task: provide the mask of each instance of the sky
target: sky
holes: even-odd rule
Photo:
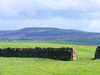
[[[92,32],[100,32],[100,0],[0,0],[0,30],[14,30],[23,28],[28,27],[53,27],[65,29],[71,29],[87,31]]]

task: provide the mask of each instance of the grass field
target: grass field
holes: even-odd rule
[[[62,47],[71,47],[75,48],[76,52],[78,53],[79,59],[76,61],[61,61],[49,59],[37,58],[14,58],[0,57],[0,75],[99,75],[100,73],[100,60],[92,60],[93,57],[94,59],[94,55],[96,47],[97,46],[90,46],[74,45],[68,45],[58,44],[42,43],[9,43],[5,42],[7,43],[0,43],[0,48],[5,48],[10,47],[21,48],[25,47],[23,48],[41,47],[57,47],[55,48]]]

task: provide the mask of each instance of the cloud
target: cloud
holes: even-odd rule
[[[87,31],[96,32],[100,32],[100,20],[91,20],[89,24],[87,25],[89,25]]]
[[[87,26],[83,24],[87,22],[84,20],[85,21],[81,20],[79,22],[79,20],[65,19],[67,18],[58,17],[54,17],[56,18],[44,19],[40,20],[42,19],[33,19],[29,20],[31,19],[21,20],[11,20],[3,21],[5,20],[0,21],[0,25],[2,25],[3,23],[2,30],[6,29],[9,30],[13,30],[27,27],[53,27],[67,29],[73,29],[84,30],[88,27]]]
[[[25,13],[27,15],[31,14],[32,16],[34,12],[34,16],[36,12],[38,10],[76,10],[81,11],[79,10],[85,11],[89,9],[91,7],[88,5],[89,1],[85,1],[81,0],[82,1],[78,0],[0,0],[0,7],[1,13],[7,16],[21,16],[21,13]]]
[[[6,29],[17,29],[25,27],[53,27],[69,29],[75,29],[89,31],[93,31],[100,32],[99,27],[100,21],[99,23],[100,17],[100,1],[98,0],[0,0],[0,28],[1,30]]]

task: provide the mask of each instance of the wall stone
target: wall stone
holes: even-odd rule
[[[47,58],[59,60],[69,61],[70,60],[77,60],[78,58],[77,54],[73,48],[68,48],[70,47],[66,48],[43,48],[38,47],[34,48],[0,48],[0,56],[3,57],[32,57]]]
[[[100,59],[100,46],[97,46],[95,54],[95,59]]]

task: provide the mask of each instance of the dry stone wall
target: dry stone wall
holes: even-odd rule
[[[95,54],[95,59],[100,59],[100,46],[97,46]]]
[[[77,60],[77,55],[74,49],[72,48],[43,48],[38,47],[34,48],[0,48],[0,56],[3,57],[32,57],[47,58],[54,59],[67,61],[72,60]]]

